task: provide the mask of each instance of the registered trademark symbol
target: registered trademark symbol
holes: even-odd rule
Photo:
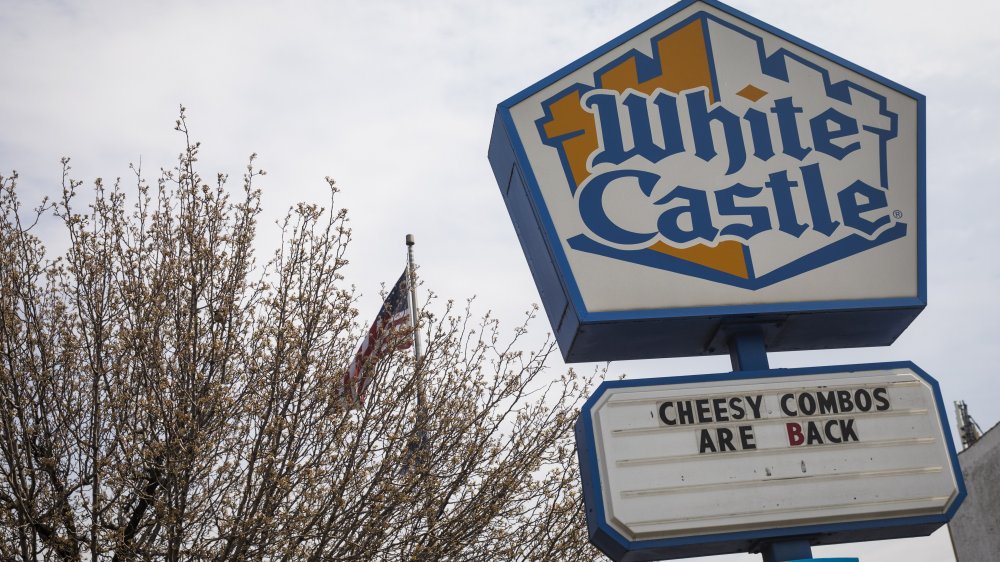
[[[900,219],[904,216],[903,215],[902,211],[898,210],[894,210],[896,211],[893,211],[893,215],[896,219]]]

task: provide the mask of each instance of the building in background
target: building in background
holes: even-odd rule
[[[997,424],[969,444],[959,455],[959,462],[967,490],[967,496],[964,502],[948,525],[957,562],[1000,562],[1000,430]],[[967,424],[972,421],[966,414]]]

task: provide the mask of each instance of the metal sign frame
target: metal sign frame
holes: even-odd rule
[[[630,561],[663,560],[741,552],[751,552],[772,540],[789,540],[802,539],[817,545],[911,537],[928,535],[950,520],[965,498],[966,492],[939,385],[935,379],[910,361],[787,369],[774,369],[650,379],[605,381],[582,407],[575,429],[590,541],[617,562]],[[777,378],[807,375],[883,370],[908,369],[929,385],[932,392],[957,488],[957,494],[944,514],[876,519],[843,523],[808,525],[739,532],[724,532],[664,539],[631,541],[613,528],[608,522],[600,479],[598,446],[594,431],[593,408],[605,393],[610,389],[713,382],[735,382],[748,379]]]
[[[568,362],[597,361],[719,354],[728,353],[728,342],[720,334],[730,322],[748,322],[763,326],[768,351],[777,351],[890,345],[927,305],[925,211],[925,100],[924,96],[715,0],[684,0],[498,105],[489,150],[489,159],[564,359]],[[764,304],[706,306],[679,308],[627,310],[604,312],[588,310],[543,196],[510,112],[514,106],[673,15],[698,3],[716,9],[911,99],[916,102],[916,215],[911,222],[916,228],[916,296],[909,297],[848,300],[818,300]],[[664,289],[684,292],[683,283]]]

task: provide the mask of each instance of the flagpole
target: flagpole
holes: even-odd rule
[[[407,266],[411,308],[411,322],[414,341],[414,372],[416,388],[418,435],[425,436],[425,405],[426,401],[422,370],[423,349],[419,329],[419,309],[417,298],[415,266],[413,254],[414,238],[413,234],[407,234],[405,239],[408,257]]]
[[[407,234],[405,239],[407,247],[407,265],[410,294],[412,328],[414,345],[414,373],[416,389],[416,417],[415,421],[417,438],[415,463],[420,474],[427,470],[425,455],[423,448],[426,444],[427,428],[426,400],[422,369],[423,355],[422,343],[419,330],[419,309],[417,298],[415,266],[413,254],[414,238],[413,234]],[[430,533],[433,523],[433,513],[426,513],[422,519],[427,527],[426,532]]]
[[[416,285],[416,278],[413,253],[413,247],[415,243],[413,234],[407,234],[405,239],[406,241],[408,257],[407,268],[411,307],[411,322],[414,338],[414,352],[415,360],[419,368],[419,363],[423,355],[422,344],[418,327],[418,308]]]

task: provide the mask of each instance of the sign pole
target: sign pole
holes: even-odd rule
[[[765,370],[769,368],[766,352],[763,328],[756,325],[746,325],[726,329],[731,361],[734,372],[742,371]]]
[[[763,562],[790,562],[806,560],[813,560],[811,550],[811,546],[809,541],[804,539],[797,539],[770,543],[766,544],[760,552],[763,558]]]
[[[728,329],[727,337],[731,361],[734,372],[744,371],[763,370],[769,369],[763,328],[758,325],[742,325]],[[783,562],[812,559],[811,545],[808,539],[787,539],[762,544],[758,552],[762,555],[763,562]]]

